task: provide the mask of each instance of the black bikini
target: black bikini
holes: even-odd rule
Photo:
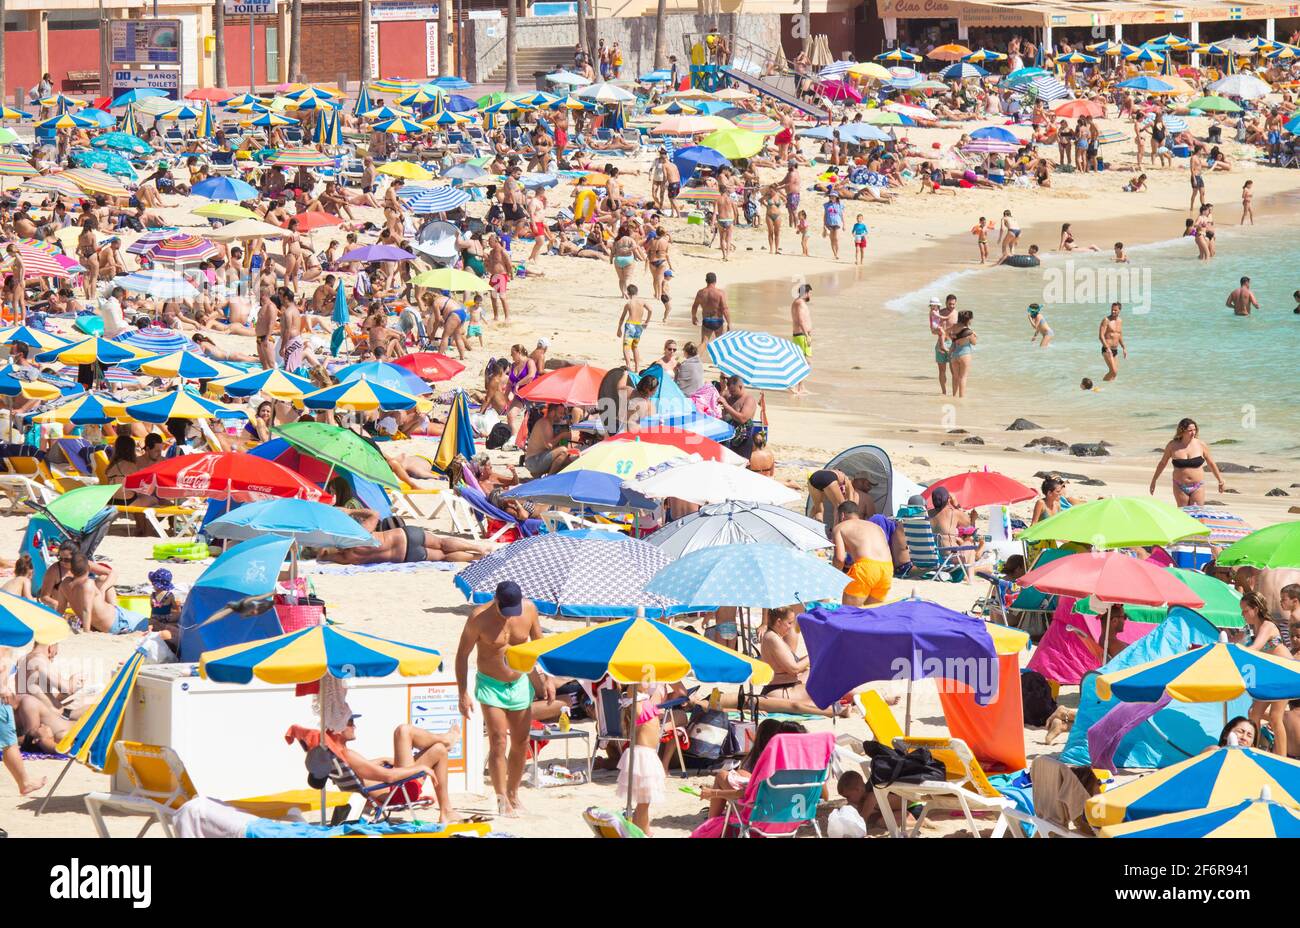
[[[1204,465],[1205,461],[1204,456],[1198,456],[1194,458],[1182,459],[1173,459],[1171,463],[1175,469],[1190,469],[1199,468]]]
[[[809,476],[808,481],[810,486],[814,489],[820,492],[824,492],[826,488],[838,481],[838,475],[832,470],[827,470],[823,469],[815,472]]]

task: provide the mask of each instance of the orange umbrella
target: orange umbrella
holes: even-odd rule
[[[1105,114],[1103,105],[1093,100],[1077,99],[1067,101],[1053,110],[1053,116],[1064,118],[1076,118],[1084,116],[1095,118],[1102,118]]]
[[[951,43],[937,47],[929,52],[926,57],[937,60],[954,62],[959,60],[965,56],[972,54],[972,50],[960,44]]]
[[[309,232],[319,228],[330,227],[340,225],[343,220],[338,217],[322,211],[317,210],[298,214],[290,218],[297,219],[296,228],[298,232]],[[287,220],[285,226],[287,227]]]

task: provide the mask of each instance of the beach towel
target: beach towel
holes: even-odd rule
[[[1075,633],[1068,631],[1070,627],[1082,628],[1095,641],[1100,642],[1104,633],[1102,622],[1098,617],[1074,613],[1075,598],[1061,596],[1058,600],[1051,622],[1026,668],[1039,672],[1048,680],[1070,685],[1077,685],[1085,674],[1098,668],[1099,661]],[[1153,625],[1129,620],[1117,637],[1128,646],[1139,640],[1152,630]]]
[[[1115,754],[1125,736],[1166,707],[1172,700],[1166,692],[1156,703],[1120,703],[1115,705],[1096,723],[1087,729],[1087,741],[1093,767],[1113,771]]]
[[[425,570],[448,571],[456,571],[460,565],[447,562],[384,563],[361,565],[350,565],[326,563],[315,561],[299,561],[299,573],[327,575],[341,575],[348,576],[362,574],[390,572],[416,572]]]
[[[829,767],[835,748],[835,736],[831,731],[801,734],[784,734],[773,737],[759,758],[744,791],[740,806],[747,809],[753,806],[760,783],[779,770],[819,770]],[[725,838],[723,831],[724,815],[710,818],[692,832],[691,838]],[[767,826],[767,831],[796,830],[797,824],[781,826]]]
[[[705,385],[690,395],[690,399],[699,413],[716,418],[721,418],[720,396],[714,385],[710,383]]]

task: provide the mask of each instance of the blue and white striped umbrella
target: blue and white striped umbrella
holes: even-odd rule
[[[976,65],[962,62],[957,62],[943,69],[940,73],[942,78],[946,80],[960,80],[986,77],[988,71]]]
[[[517,541],[467,566],[456,577],[454,583],[471,602],[483,603],[492,599],[498,583],[509,580],[518,584],[524,596],[533,600],[541,614],[575,617],[625,617],[635,615],[639,607],[650,617],[661,617],[690,612],[711,611],[715,605],[683,606],[683,601],[646,592],[644,586],[670,562],[655,546],[610,532],[582,531],[538,535]]]
[[[913,68],[899,66],[889,68],[891,77],[886,83],[894,89],[908,89],[916,86],[923,82],[923,77]]]
[[[646,585],[646,591],[681,601],[715,602],[720,606],[768,608],[818,601],[839,601],[847,581],[845,576],[824,560],[782,544],[733,544],[706,547],[687,554],[668,564]]]
[[[818,73],[818,78],[823,81],[837,79],[847,72],[854,62],[846,61],[837,61],[821,69]]]
[[[709,342],[708,351],[712,360],[724,374],[740,376],[747,386],[757,389],[790,389],[810,375],[810,368],[801,350],[791,341],[765,333],[742,330],[732,330]]]
[[[1036,94],[1038,98],[1046,102],[1053,102],[1060,99],[1067,99],[1072,97],[1071,93],[1059,79],[1050,75],[1041,75],[1033,78],[1030,84],[1031,90]]]
[[[1188,130],[1188,124],[1184,118],[1176,115],[1166,115],[1164,118],[1164,124],[1167,131],[1173,133],[1180,133]],[[1155,119],[1154,114],[1150,114],[1144,121],[1148,125],[1153,124]]]
[[[417,214],[427,214],[447,212],[461,207],[470,201],[470,194],[459,188],[448,186],[424,187],[426,186],[404,185],[398,192],[399,197],[410,211]]]

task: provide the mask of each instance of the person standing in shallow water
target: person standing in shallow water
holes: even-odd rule
[[[1110,312],[1101,322],[1099,329],[1099,339],[1101,343],[1103,357],[1109,372],[1103,377],[1103,381],[1114,381],[1118,374],[1118,362],[1121,351],[1124,358],[1127,359],[1127,350],[1123,337],[1122,321],[1119,317],[1123,306],[1118,302],[1113,302],[1111,306]]]

